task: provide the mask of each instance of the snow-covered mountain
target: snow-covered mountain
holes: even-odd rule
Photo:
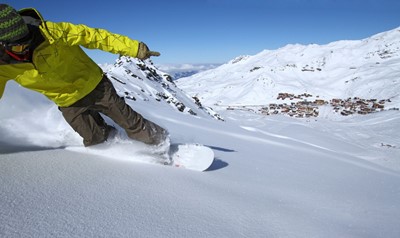
[[[220,116],[209,107],[203,107],[201,103],[198,99],[190,97],[184,92],[176,86],[171,76],[155,67],[150,60],[146,62],[133,58],[121,56],[114,65],[103,66],[103,69],[110,79],[114,81],[114,84],[118,92],[128,100],[139,100],[144,101],[159,102],[161,107],[168,105],[181,112],[197,116],[198,115],[209,115],[217,119],[221,119]]]
[[[378,34],[362,40],[332,42],[326,45],[288,45],[276,50],[265,50],[255,56],[240,56],[217,68],[188,77],[179,79],[176,84],[191,95],[197,97],[205,104],[218,109],[259,106],[254,111],[272,111],[267,105],[285,103],[289,105],[295,100],[309,101],[320,100],[329,103],[333,99],[347,100],[351,98],[353,103],[359,99],[381,101],[387,109],[399,109],[400,102],[400,27],[390,31]]]

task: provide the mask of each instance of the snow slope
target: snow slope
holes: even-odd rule
[[[375,237],[396,238],[400,236],[399,220],[400,214],[400,139],[395,129],[400,126],[399,111],[387,111],[361,116],[334,118],[297,119],[280,115],[267,117],[243,111],[215,111],[199,105],[173,84],[151,64],[122,57],[107,72],[118,91],[135,110],[168,129],[174,143],[195,142],[210,146],[215,151],[215,162],[209,170],[203,173],[153,164],[141,151],[152,151],[150,147],[126,139],[121,131],[119,137],[124,143],[132,145],[130,150],[115,151],[112,157],[72,151],[68,148],[81,146],[81,140],[64,121],[56,106],[37,93],[26,90],[13,83],[9,83],[0,104],[0,237],[325,237]],[[228,94],[215,90],[208,99],[222,98]],[[393,85],[384,90],[392,92]],[[214,84],[209,82],[211,91]],[[212,70],[202,75],[212,74]],[[295,83],[288,81],[290,87]]]

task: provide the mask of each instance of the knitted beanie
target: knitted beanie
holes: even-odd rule
[[[26,36],[29,32],[28,28],[26,24],[22,18],[15,9],[8,5],[4,4],[0,4],[0,41],[7,42],[13,42]]]

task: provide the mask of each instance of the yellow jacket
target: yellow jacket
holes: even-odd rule
[[[64,107],[69,106],[88,94],[95,88],[102,78],[103,73],[100,67],[86,55],[80,46],[90,49],[100,49],[108,52],[135,57],[137,56],[139,42],[122,35],[114,34],[102,29],[90,28],[84,25],[76,25],[64,22],[58,23],[43,20],[42,16],[34,9],[25,9],[20,11],[21,15],[27,11],[34,12],[39,20],[41,20],[39,27],[41,33],[46,40],[36,48],[33,53],[32,63],[28,62],[0,65],[0,99],[3,94],[6,82],[11,79],[14,80],[24,87],[40,92],[53,101],[60,107]]]

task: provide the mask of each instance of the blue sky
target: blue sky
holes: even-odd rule
[[[304,44],[326,44],[333,41],[342,40],[359,40],[370,36],[374,34],[400,27],[400,1],[396,0],[142,0],[94,1],[90,0],[48,1],[12,0],[14,1],[1,1],[18,9],[26,7],[36,7],[47,20],[56,22],[63,21],[85,24],[92,27],[103,28],[115,33],[119,33],[144,42],[153,50],[160,51],[162,56],[152,59],[156,64],[173,63],[224,63],[240,55],[253,55],[265,49],[272,50],[291,44],[299,43]],[[89,54],[98,63],[113,63],[117,56],[97,50],[89,50]]]

